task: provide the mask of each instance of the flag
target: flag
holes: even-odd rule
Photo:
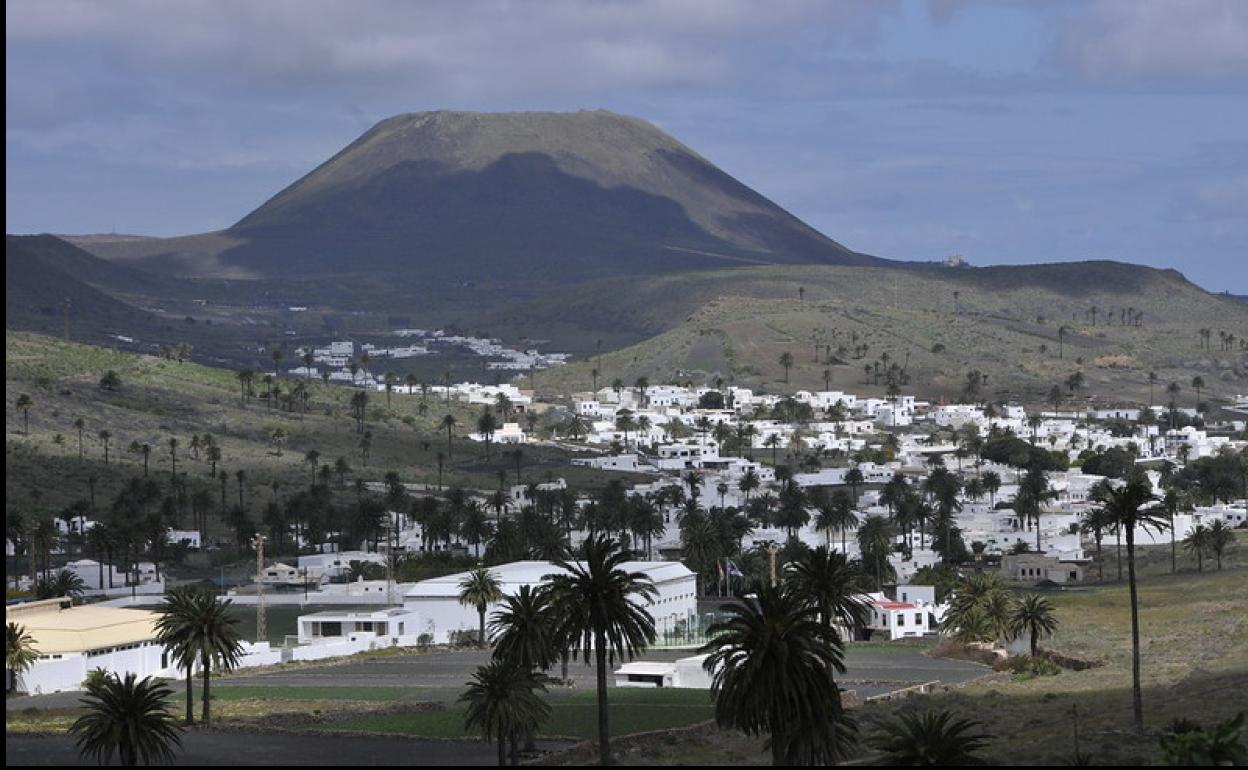
[[[731,559],[725,559],[726,564],[729,577],[734,577],[739,578],[744,576],[740,569],[735,564]]]

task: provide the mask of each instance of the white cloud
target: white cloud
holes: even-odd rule
[[[391,85],[395,79],[410,79],[429,90],[452,85],[459,93],[540,92],[544,89],[576,90],[701,84],[731,75],[734,55],[764,34],[819,29],[832,39],[856,45],[871,39],[882,16],[896,12],[897,1],[863,4],[845,0],[778,0],[766,3],[743,0],[544,1],[488,0],[473,2],[373,0],[352,3],[330,0],[184,0],[174,3],[145,0],[115,0],[105,3],[82,0],[30,0],[6,3],[6,39],[11,45],[68,41],[98,45],[112,56],[138,66],[178,68],[209,76],[280,83],[333,80]]]
[[[1243,79],[1248,72],[1248,3],[1241,0],[1098,0],[1092,7],[1066,18],[1059,37],[1059,57],[1092,79],[1103,81],[1158,78],[1167,79]]]

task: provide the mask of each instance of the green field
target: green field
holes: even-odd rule
[[[613,732],[619,735],[691,725],[711,718],[713,706],[706,691],[692,690],[611,688],[609,698],[609,717]],[[464,729],[465,708],[453,702],[446,710],[404,712],[350,717],[321,724],[319,729],[401,734],[412,736],[450,738],[471,736]],[[593,690],[566,692],[555,690],[547,696],[553,712],[538,734],[544,737],[590,738],[596,735],[597,724],[596,695]]]

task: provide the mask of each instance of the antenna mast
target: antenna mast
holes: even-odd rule
[[[266,608],[263,578],[264,552],[264,545],[267,537],[260,533],[256,533],[251,542],[252,547],[256,549],[257,555],[257,564],[256,581],[257,589],[256,622],[257,627],[256,636],[257,644],[267,640],[267,627]]]

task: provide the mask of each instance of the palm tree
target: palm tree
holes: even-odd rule
[[[751,493],[758,489],[761,484],[761,479],[755,470],[751,465],[742,476],[737,485],[739,490],[744,494],[746,506],[748,504]]]
[[[111,432],[105,429],[101,429],[97,435],[103,446],[104,454],[104,462],[106,466],[109,462],[109,455],[110,441],[112,436]]]
[[[772,449],[773,459],[773,467],[778,464],[777,450],[782,445],[783,440],[778,433],[772,433],[763,441],[764,446]]]
[[[1127,544],[1129,590],[1131,610],[1132,647],[1133,715],[1137,731],[1143,733],[1143,714],[1140,675],[1140,652],[1138,594],[1135,564],[1135,532],[1137,528],[1163,529],[1167,525],[1164,515],[1142,507],[1151,500],[1151,486],[1146,476],[1137,473],[1121,487],[1106,492],[1106,509],[1125,535]]]
[[[562,560],[554,562],[563,572],[546,576],[550,586],[550,600],[556,622],[555,635],[588,660],[591,649],[595,656],[597,689],[599,758],[602,765],[609,765],[611,761],[608,716],[607,676],[608,656],[631,659],[655,640],[654,619],[641,603],[652,603],[659,595],[652,582],[642,573],[625,571],[621,566],[630,558],[624,544],[604,535],[595,535],[583,544],[584,560],[577,562]]]
[[[796,560],[788,564],[785,580],[791,593],[818,609],[820,621],[839,637],[838,625],[850,631],[866,626],[870,610],[860,597],[865,590],[864,577],[859,571],[851,567],[845,554],[821,546],[806,551]]]
[[[224,671],[232,670],[242,658],[242,641],[237,627],[239,620],[229,613],[230,600],[219,601],[212,593],[201,590],[185,590],[172,594],[161,607],[156,627],[158,638],[173,654],[175,659],[190,672],[197,658],[202,676],[202,721],[207,726],[210,722],[210,675],[214,666]],[[188,720],[192,717],[188,702]],[[191,686],[188,680],[188,696]]]
[[[1209,529],[1202,524],[1192,528],[1184,540],[1184,549],[1190,553],[1194,554],[1198,561],[1198,572],[1203,572],[1203,556],[1209,551]]]
[[[750,735],[768,734],[774,765],[830,763],[845,755],[852,739],[854,724],[842,710],[840,692],[832,672],[844,672],[842,643],[834,631],[820,620],[818,608],[789,590],[764,583],[754,585],[751,597],[725,606],[726,618],[707,629],[711,639],[700,651],[708,654],[703,667],[713,674],[712,689],[715,699],[715,718],[718,726],[739,730]]]
[[[194,635],[196,606],[195,600],[200,591],[196,586],[175,586],[166,595],[164,601],[157,609],[159,617],[155,625],[157,639],[174,660],[186,670],[186,711],[185,724],[194,725],[193,696],[193,669],[199,654],[192,643]]]
[[[166,699],[173,694],[170,689],[149,677],[136,681],[135,673],[127,673],[123,680],[113,676],[87,683],[87,696],[82,699],[86,712],[74,722],[69,731],[74,736],[80,757],[85,760],[109,765],[115,753],[123,766],[132,766],[170,763],[175,757],[175,748],[181,748],[180,730],[174,717],[166,709]]]
[[[1176,427],[1175,424],[1177,409],[1176,403],[1178,395],[1181,391],[1181,386],[1176,382],[1172,382],[1167,386],[1166,391],[1170,397],[1169,405],[1170,419],[1170,426],[1172,429]]]
[[[6,633],[6,668],[10,675],[8,692],[15,692],[23,674],[28,671],[39,658],[40,652],[35,646],[35,639],[27,633],[25,627],[13,622],[8,622]]]
[[[922,714],[902,712],[894,719],[880,724],[880,733],[869,740],[871,746],[884,754],[879,764],[899,766],[951,766],[984,764],[983,760],[975,753],[986,746],[986,736],[975,732],[980,726],[978,722],[955,718],[947,711],[929,711]]]
[[[453,430],[458,423],[457,419],[452,414],[448,414],[443,417],[439,425],[447,431],[447,456],[448,460],[453,457],[452,436]]]
[[[487,641],[485,632],[486,626],[486,613],[489,604],[499,601],[502,597],[501,584],[498,579],[489,569],[483,568],[471,570],[459,584],[460,591],[458,597],[460,604],[466,606],[475,606],[479,616],[479,630],[478,643],[480,648],[485,649]]]
[[[840,552],[847,555],[847,533],[859,525],[859,518],[853,508],[853,502],[849,494],[842,490],[838,490],[832,494],[827,506],[821,505],[817,517],[817,528],[826,530],[830,543],[830,534],[832,529],[836,529],[840,533],[841,547]]]
[[[79,417],[74,420],[73,426],[78,432],[79,455],[79,459],[81,462],[84,458],[84,442],[85,420]]]
[[[940,626],[941,632],[963,642],[982,641],[998,641],[1009,636],[1009,620],[1012,610],[1010,597],[1002,580],[996,573],[984,572],[974,572],[959,580],[953,591],[948,610]]]
[[[786,351],[780,355],[778,361],[785,371],[784,383],[789,383],[789,372],[794,363],[794,358],[791,353]]]
[[[70,598],[76,603],[80,600],[86,589],[86,585],[82,578],[73,572],[62,568],[52,577],[42,578],[37,581],[37,595],[41,598]]]
[[[846,472],[843,482],[851,488],[852,498],[852,502],[855,506],[858,501],[858,496],[857,492],[858,486],[865,483],[865,477],[861,469],[856,464]]]
[[[1036,658],[1038,650],[1038,642],[1042,636],[1049,636],[1053,634],[1058,625],[1053,606],[1048,600],[1037,594],[1029,594],[1020,601],[1016,603],[1008,621],[1008,630],[1011,636],[1018,638],[1025,634],[1029,636],[1031,657]]]
[[[1222,557],[1226,548],[1235,541],[1235,536],[1232,530],[1221,520],[1216,520],[1208,526],[1208,549],[1215,557],[1218,571],[1222,569]]]
[[[522,666],[496,659],[486,665],[479,667],[459,700],[466,703],[465,728],[479,732],[488,740],[497,740],[499,767],[506,764],[506,745],[509,740],[514,742],[519,735],[535,731],[550,714],[550,707],[537,693],[546,691],[544,677]]]
[[[494,659],[536,674],[553,664],[557,652],[546,591],[524,584],[516,595],[504,597],[502,605],[492,616],[489,628],[494,646]],[[533,750],[533,732],[526,732],[526,750]]]
[[[28,394],[22,393],[17,397],[15,405],[16,409],[21,410],[23,414],[23,421],[24,425],[23,430],[23,435],[29,435],[29,410],[33,405],[33,401]]]
[[[986,471],[981,478],[985,489],[990,494],[990,504],[995,508],[995,493],[1000,490],[1002,482],[999,474],[994,471]]]
[[[1162,505],[1165,510],[1171,535],[1171,574],[1177,573],[1177,544],[1176,540],[1177,534],[1174,519],[1180,509],[1181,501],[1177,490],[1172,488],[1167,490],[1163,498]]]
[[[869,564],[875,576],[877,591],[883,585],[885,573],[889,568],[887,557],[891,550],[896,532],[891,522],[885,516],[866,516],[856,532],[863,565]]]
[[[488,461],[490,452],[490,443],[496,430],[498,429],[498,424],[490,407],[486,405],[478,419],[477,424],[478,432],[482,435],[485,445],[485,456]]]
[[[1093,535],[1096,551],[1096,558],[1098,569],[1098,582],[1104,582],[1104,562],[1102,558],[1102,545],[1105,533],[1117,529],[1116,525],[1104,508],[1093,508],[1085,516],[1080,528],[1083,533]]]
[[[556,648],[549,612],[549,599],[546,591],[526,585],[521,587],[516,595],[503,597],[502,606],[491,615],[489,628],[494,646],[494,657],[535,671],[544,669],[551,664]]]

